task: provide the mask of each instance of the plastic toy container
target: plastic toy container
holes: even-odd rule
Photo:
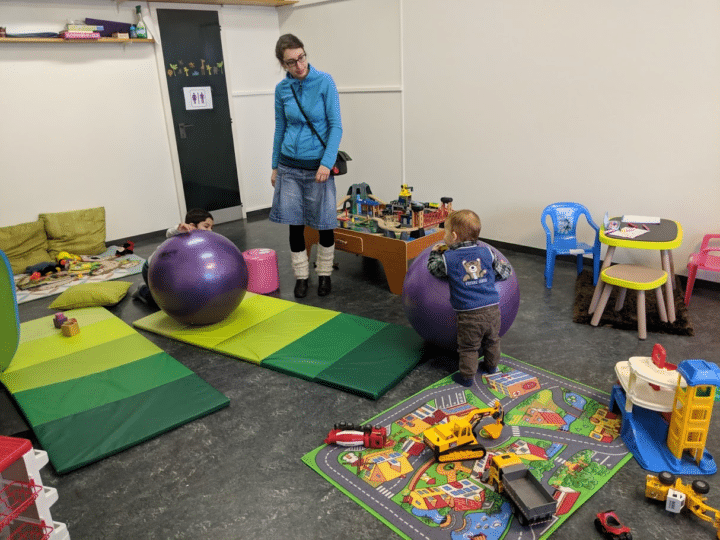
[[[279,288],[277,253],[273,249],[260,248],[247,250],[243,253],[243,257],[246,263],[248,271],[248,286],[247,290],[254,293],[263,294],[273,292]]]
[[[51,506],[58,500],[58,493],[56,489],[42,484],[40,471],[48,462],[47,452],[34,449],[29,441],[25,439],[0,436],[0,540],[69,540],[69,535],[65,524],[53,521],[50,510]]]

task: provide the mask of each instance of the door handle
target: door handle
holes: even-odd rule
[[[181,139],[186,139],[187,137],[186,128],[193,127],[195,127],[191,124],[180,123],[178,124],[179,130],[179,134]]]

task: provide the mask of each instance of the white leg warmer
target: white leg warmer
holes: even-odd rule
[[[333,270],[334,254],[335,246],[325,247],[318,244],[318,251],[316,265],[316,271],[318,276],[330,276]]]
[[[309,263],[307,253],[305,250],[300,252],[291,252],[291,258],[293,271],[296,279],[309,279]]]

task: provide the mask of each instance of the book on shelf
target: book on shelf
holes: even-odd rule
[[[60,36],[65,39],[99,39],[102,35],[98,32],[75,32],[65,31],[60,33]]]
[[[104,26],[100,25],[92,25],[70,24],[66,24],[66,31],[75,32],[101,32],[104,30]]]

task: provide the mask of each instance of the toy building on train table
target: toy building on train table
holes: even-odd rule
[[[372,233],[405,240],[425,236],[426,231],[438,227],[452,211],[452,197],[442,197],[440,204],[413,201],[412,195],[413,187],[402,184],[398,198],[387,204],[373,195],[368,184],[354,184],[349,188],[347,196],[340,201],[338,212],[339,227],[365,232]]]

